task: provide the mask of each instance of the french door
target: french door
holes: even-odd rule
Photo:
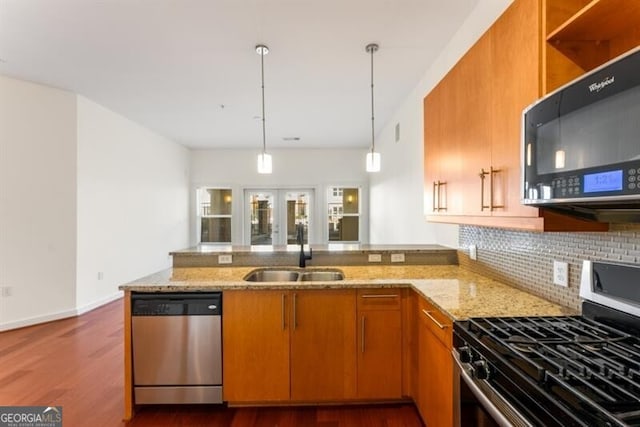
[[[309,230],[312,230],[313,194],[313,189],[246,189],[244,193],[244,203],[245,207],[244,244],[253,246],[268,245],[279,245],[296,244],[297,226],[302,223],[304,231],[304,244],[309,242]]]

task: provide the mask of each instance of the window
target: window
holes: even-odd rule
[[[198,190],[198,215],[200,218],[200,243],[231,243],[232,194],[232,190],[224,188],[202,188]]]
[[[328,203],[328,231],[329,241],[345,241],[350,242],[359,241],[360,209],[359,205],[360,199],[360,188],[352,188],[332,187],[327,191]]]

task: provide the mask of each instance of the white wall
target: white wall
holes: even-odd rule
[[[188,246],[188,213],[189,151],[185,148],[83,97],[78,96],[78,241],[77,304],[80,311],[118,295],[117,285],[171,266],[168,252]]]
[[[76,95],[61,90],[0,76],[0,286],[9,288],[11,296],[0,297],[0,329],[17,326],[37,320],[42,321],[72,313],[75,307],[76,243]]]
[[[259,150],[193,150],[191,156],[191,177],[192,193],[191,204],[192,220],[195,220],[196,205],[195,196],[196,187],[219,186],[233,188],[233,216],[232,231],[234,244],[242,244],[242,216],[235,213],[243,212],[242,195],[245,188],[310,188],[315,190],[315,226],[311,233],[311,243],[326,242],[326,211],[324,207],[326,199],[326,189],[328,185],[357,186],[362,187],[362,207],[368,207],[368,175],[364,168],[366,149],[325,149],[321,150],[303,149],[268,150],[273,157],[273,173],[269,175],[258,175],[256,162]],[[368,223],[363,212],[361,241],[366,242],[368,238]],[[197,244],[197,233],[195,221],[191,221],[191,244]]]
[[[376,145],[382,156],[382,172],[371,175],[370,188],[370,243],[402,244],[407,243],[438,243],[451,247],[458,247],[458,227],[454,225],[426,223],[424,215],[423,158],[423,134],[422,103],[425,96],[440,81],[459,59],[491,25],[513,0],[480,0],[473,11],[436,60],[431,68],[427,70],[420,82],[403,103],[378,137]],[[400,142],[395,142],[395,123],[400,123]]]

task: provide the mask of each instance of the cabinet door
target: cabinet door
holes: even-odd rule
[[[417,405],[423,420],[428,427],[448,427],[453,425],[453,363],[451,353],[451,321],[434,307],[422,298],[419,303],[418,322],[418,370],[419,384]]]
[[[289,323],[287,313],[290,298],[287,291],[225,291],[223,297],[223,385],[224,400],[231,402],[266,402],[287,401],[289,397]]]
[[[291,398],[295,401],[339,400],[356,398],[356,307],[355,290],[306,290],[292,292],[291,344]]]
[[[536,100],[540,95],[539,72],[540,49],[538,39],[540,29],[539,4],[538,0],[518,0],[511,5],[490,30],[494,40],[492,52],[492,71],[495,96],[492,103],[492,139],[491,162],[494,169],[500,170],[494,176],[494,204],[505,206],[494,210],[493,216],[523,216],[538,217],[538,209],[521,205],[520,201],[521,173],[521,122],[522,110]]]
[[[440,173],[441,154],[440,146],[442,137],[440,127],[440,111],[441,99],[439,86],[436,86],[424,99],[423,104],[424,148],[424,174],[425,196],[425,213],[430,215],[441,213],[438,209],[438,197],[439,193],[437,184],[441,178]],[[444,207],[442,199],[439,204]]]
[[[384,289],[380,291],[371,291],[363,290],[358,292],[358,350],[357,365],[358,397],[374,399],[394,399],[402,397],[402,326],[401,295],[398,289]]]
[[[487,197],[488,179],[482,180],[480,174],[482,169],[489,170],[491,163],[491,126],[490,117],[493,115],[489,106],[492,95],[491,55],[492,39],[486,32],[465,55],[456,66],[459,75],[456,82],[456,102],[459,106],[455,120],[460,137],[460,165],[457,191],[450,195],[452,204],[460,205],[459,211],[464,215],[489,215],[490,211],[481,209],[483,192],[486,205]]]

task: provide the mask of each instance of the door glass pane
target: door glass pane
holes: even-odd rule
[[[274,196],[270,193],[265,193],[257,192],[255,193],[250,193],[249,201],[250,205],[251,235],[251,245],[273,245],[273,214]]]
[[[304,244],[308,243],[309,219],[308,213],[309,209],[309,200],[310,196],[308,192],[298,192],[292,191],[285,193],[286,209],[286,218],[287,244],[297,244],[297,225],[302,224],[304,232]]]
[[[227,243],[231,242],[231,218],[229,217],[222,218],[210,217],[203,217],[201,220],[201,242],[206,243],[216,242],[217,243]]]
[[[333,187],[328,190],[328,231],[329,241],[359,241],[359,188],[349,188]]]
[[[231,243],[231,224],[232,204],[231,189],[202,188],[198,190],[198,198],[199,204],[198,209],[201,222],[200,233],[200,243]]]

